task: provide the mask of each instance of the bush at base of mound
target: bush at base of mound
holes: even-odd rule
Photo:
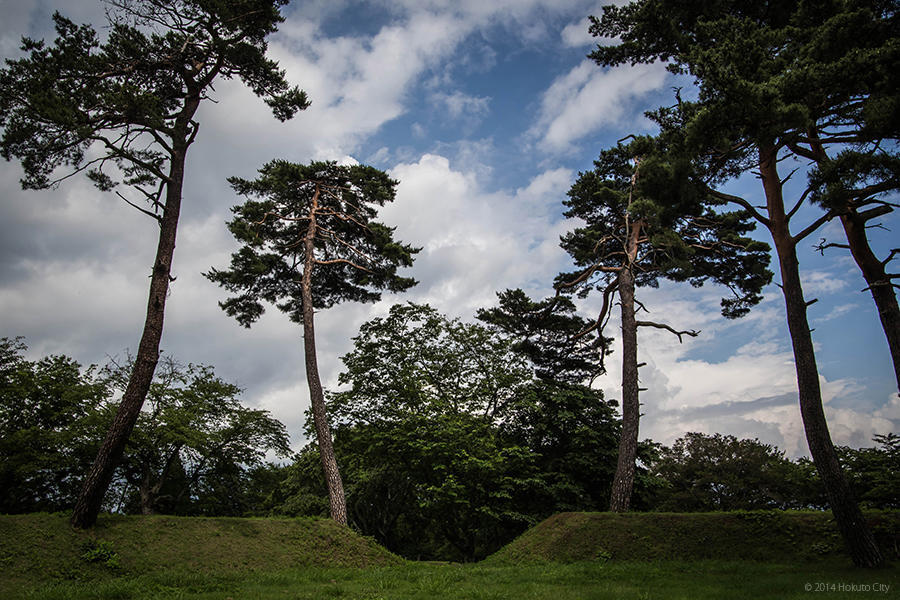
[[[266,571],[306,566],[320,567],[393,565],[404,562],[374,542],[329,519],[236,518],[153,516],[102,516],[94,528],[85,532],[69,528],[67,514],[30,514],[26,515],[0,515],[0,590],[3,580],[36,581],[87,579],[114,574],[133,575],[175,571],[197,572]]]
[[[559,562],[621,560],[693,560],[700,559],[749,560],[779,562],[808,561],[845,555],[842,541],[830,513],[816,512],[751,511],[724,513],[561,513],[544,520],[486,560],[491,563]],[[865,513],[879,543],[889,560],[897,560],[900,546],[900,511],[873,511]]]

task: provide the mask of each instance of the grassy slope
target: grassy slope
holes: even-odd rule
[[[102,517],[95,528],[89,532],[71,530],[66,515],[33,514],[0,516],[0,591],[7,586],[15,588],[39,581],[106,578],[110,575],[134,575],[177,571],[200,572],[270,571],[298,567],[361,567],[399,564],[403,561],[376,544],[326,519],[277,519],[191,518],[164,516],[136,517],[112,516]],[[116,554],[116,566],[101,561],[89,563],[82,557],[90,542],[107,541]]]
[[[553,516],[531,529],[487,560],[491,564],[549,561],[568,562],[603,559],[626,560],[687,560],[706,559],[729,560],[753,560],[785,563],[820,560],[826,557],[843,557],[843,544],[829,512],[774,512],[701,513],[676,514],[658,513],[562,513]],[[893,560],[897,560],[900,541],[900,512],[870,512],[867,516],[882,549]]]
[[[365,600],[498,599],[573,600],[721,599],[776,600],[809,598],[809,585],[883,584],[893,593],[900,588],[900,570],[896,567],[874,571],[856,571],[837,549],[841,545],[827,515],[763,513],[688,515],[660,514],[621,515],[570,513],[551,517],[488,560],[473,566],[406,562],[348,530],[322,519],[251,519],[151,517],[107,517],[91,532],[71,531],[64,515],[0,516],[0,599],[59,600],[167,600],[172,599],[209,600],[314,600],[339,597]],[[896,560],[900,513],[871,514],[884,547]],[[82,559],[87,543],[106,542],[116,553],[118,567]],[[857,598],[860,593],[824,588],[830,598]],[[893,547],[884,546],[893,535]]]

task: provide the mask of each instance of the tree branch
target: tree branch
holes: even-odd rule
[[[792,237],[792,241],[795,245],[797,243],[812,233],[825,223],[833,219],[836,215],[834,211],[830,210],[813,222],[806,228],[796,235]]]
[[[826,238],[821,238],[819,244],[813,246],[813,249],[819,251],[822,256],[824,256],[824,251],[829,248],[838,248],[850,250],[850,246],[848,244],[836,243],[826,243]]]
[[[334,259],[326,260],[314,259],[314,262],[319,265],[342,264],[346,264],[352,267],[365,272],[372,273],[374,272],[369,269],[345,259]]]
[[[652,327],[669,331],[677,336],[680,343],[683,343],[683,335],[687,335],[693,337],[697,337],[701,331],[690,330],[686,331],[678,331],[668,325],[647,321],[637,321],[636,326]]]
[[[754,217],[758,221],[768,228],[771,228],[771,221],[756,210],[757,209],[744,199],[740,197],[732,195],[707,187],[706,188],[709,193],[718,199],[737,204],[750,212]]]
[[[883,204],[862,212],[857,213],[860,218],[864,223],[870,220],[893,212],[893,207],[889,204]]]
[[[116,195],[118,196],[128,204],[139,211],[149,216],[155,220],[161,227],[162,223],[162,217],[157,214],[147,210],[139,206],[127,199],[124,195],[117,191],[115,191]]]
[[[900,248],[895,248],[890,250],[890,252],[888,256],[885,260],[881,261],[882,266],[885,266],[893,259],[896,254],[900,253]]]

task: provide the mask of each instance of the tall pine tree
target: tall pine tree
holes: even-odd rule
[[[58,13],[54,15],[57,37],[52,45],[25,37],[21,46],[27,57],[9,61],[0,74],[0,154],[8,160],[18,158],[24,167],[23,189],[51,189],[75,173],[84,172],[101,190],[110,191],[122,184],[130,191],[116,193],[127,203],[154,219],[159,227],[158,246],[152,270],[146,317],[132,373],[115,419],[86,478],[70,522],[77,527],[92,526],[145,399],[157,365],[169,289],[188,150],[198,134],[197,109],[210,95],[217,80],[238,78],[271,106],[277,119],[286,120],[309,104],[303,91],[289,87],[276,63],[266,57],[267,37],[282,20],[280,9],[288,0],[109,0],[109,35],[103,44],[91,25],[78,26]]]
[[[403,291],[416,284],[415,279],[397,276],[398,268],[412,265],[417,249],[394,240],[392,229],[376,221],[377,207],[394,200],[396,183],[383,172],[368,166],[342,166],[329,162],[314,162],[306,166],[277,160],[264,165],[257,180],[229,179],[236,192],[249,198],[243,205],[234,207],[235,217],[227,227],[243,245],[232,257],[230,269],[222,271],[213,269],[205,276],[237,295],[219,304],[226,312],[247,328],[264,313],[263,301],[274,304],[293,321],[303,325],[305,361],[315,432],[328,491],[332,519],[347,524],[346,500],[334,450],[318,368],[315,342],[314,311],[345,301],[374,302],[381,298],[378,290]]]
[[[688,282],[697,287],[709,280],[728,286],[734,294],[722,300],[722,314],[730,319],[740,317],[761,299],[760,290],[770,281],[768,245],[745,237],[754,226],[747,211],[724,212],[720,209],[723,202],[698,192],[690,181],[690,162],[668,154],[662,140],[644,137],[602,152],[593,171],[582,173],[568,193],[566,217],[581,219],[586,225],[564,235],[561,246],[572,256],[579,271],[558,276],[557,286],[562,292],[586,294],[593,290],[602,291],[603,303],[594,325],[586,331],[602,329],[608,318],[614,296],[618,296],[621,309],[622,347],[622,427],[617,468],[610,500],[610,511],[628,511],[633,489],[640,414],[637,349],[637,334],[639,327],[653,327],[670,331],[681,341],[685,335],[696,336],[698,331],[678,330],[667,324],[637,318],[635,291],[639,286],[657,287],[660,278]]]
[[[825,418],[811,333],[798,267],[796,246],[829,220],[840,217],[852,249],[872,290],[892,352],[900,386],[899,315],[890,277],[868,247],[864,222],[891,207],[877,196],[900,186],[900,161],[896,155],[898,86],[896,65],[900,59],[896,2],[885,0],[849,0],[761,2],[736,0],[708,3],[686,3],[675,0],[639,0],[622,7],[606,6],[601,18],[592,18],[592,34],[620,40],[610,46],[599,46],[591,55],[601,67],[664,60],[672,71],[693,76],[700,92],[697,102],[659,111],[656,116],[672,140],[678,136],[693,155],[697,177],[710,195],[744,208],[771,233],[777,255],[797,373],[800,407],[811,455],[826,487],[830,504],[855,564],[877,566],[884,561],[842,475]],[[765,206],[722,192],[721,183],[754,171],[761,181]],[[785,199],[785,183],[792,177],[779,171],[785,159],[810,159],[809,185],[798,197]],[[827,212],[804,226],[796,227],[791,222],[807,199],[817,199]],[[882,206],[875,213],[862,209],[873,202]]]

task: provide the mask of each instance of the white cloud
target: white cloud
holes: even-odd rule
[[[595,5],[585,1],[575,13],[571,0],[404,0],[383,5],[392,22],[369,35],[327,37],[316,18],[334,14],[350,3],[312,2],[294,8],[269,47],[289,78],[308,92],[313,106],[285,125],[275,121],[266,105],[237,81],[218,83],[215,104],[203,103],[200,136],[188,155],[188,177],[163,348],[182,360],[214,364],[220,375],[248,388],[243,401],[262,405],[287,424],[296,442],[307,401],[300,328],[273,308],[248,332],[215,307],[227,295],[200,275],[212,266],[224,267],[236,245],[223,226],[230,206],[239,202],[224,180],[229,174],[253,178],[261,164],[275,157],[304,162],[316,157],[351,161],[385,124],[408,112],[418,91],[432,96],[454,118],[485,117],[493,99],[461,93],[457,73],[499,68],[513,57],[495,54],[487,31],[494,26],[519,38],[577,47],[598,41],[587,36],[586,20],[571,22]],[[317,314],[321,375],[327,386],[335,385],[340,362],[360,324],[400,300],[428,301],[446,313],[469,319],[475,309],[494,303],[496,290],[518,286],[538,297],[548,293],[554,275],[571,267],[557,240],[572,224],[560,221],[561,201],[575,174],[555,162],[518,189],[498,190],[490,180],[503,132],[497,137],[433,145],[430,156],[412,150],[413,142],[375,140],[368,161],[395,165],[392,175],[401,181],[396,202],[382,210],[382,220],[397,228],[397,238],[424,247],[412,272],[422,283],[402,296],[388,296],[378,305],[346,304]],[[89,362],[136,347],[144,310],[156,225],[107,194],[100,194],[84,181],[72,179],[55,192],[17,193],[18,166],[0,164],[0,180],[8,196],[0,206],[4,235],[0,237],[0,312],[5,318],[3,335],[26,334],[33,355],[59,351]],[[762,437],[794,453],[805,451],[794,390],[795,384],[779,294],[734,324],[718,317],[718,290],[675,292],[665,287],[641,296],[656,317],[680,328],[703,329],[702,336],[681,344],[663,332],[641,331],[642,382],[646,384],[644,435],[667,443],[689,429]],[[557,78],[540,99],[522,98],[539,112],[530,136],[547,153],[562,153],[603,127],[632,128],[642,109],[632,101],[665,85],[666,74],[660,65],[604,70],[585,60]],[[900,418],[900,400],[866,413],[828,406],[836,443],[848,443],[881,432]],[[3,50],[38,18],[14,2],[0,38]],[[808,293],[842,291],[843,282],[829,271],[804,272]],[[859,382],[835,378],[823,381],[828,399],[857,392]],[[696,357],[719,339],[740,338],[739,347],[704,359]],[[616,353],[610,356],[610,376],[601,383],[611,398],[618,397]],[[413,136],[428,137],[424,125],[411,124]],[[79,3],[60,4],[63,12],[84,11]],[[40,17],[44,31],[50,26],[49,11]],[[837,317],[846,308],[838,306],[826,318]]]
[[[591,46],[597,43],[597,39],[589,32],[590,20],[586,17],[579,21],[566,26],[561,33],[562,40],[565,46],[570,47],[574,47]]]
[[[701,329],[698,338],[685,337],[683,345],[670,333],[641,327],[638,336],[638,361],[647,363],[640,371],[642,411],[641,437],[668,444],[689,431],[730,434],[740,437],[755,437],[777,446],[792,456],[809,456],[799,406],[793,356],[786,334],[780,294],[774,293],[742,320],[727,321],[718,314],[718,296],[725,292],[720,288],[712,287],[695,290],[683,284],[663,283],[659,289],[640,289],[637,296],[652,312],[644,318],[668,322],[679,329]],[[823,400],[834,443],[856,447],[870,445],[873,435],[895,430],[900,422],[900,399],[892,400],[874,411],[866,407],[855,408],[844,399],[859,397],[865,387],[864,382],[844,377],[830,379],[820,376]],[[595,381],[607,398],[620,399],[621,350],[618,338],[614,343],[614,351],[607,359],[607,374]],[[724,352],[703,352],[708,345],[720,344],[725,339],[731,340]],[[618,314],[614,312],[607,331],[615,333],[619,327]]]
[[[847,286],[846,280],[826,271],[806,269],[801,271],[802,286],[805,294],[811,299],[813,294],[828,294],[837,292],[843,289]]]
[[[422,282],[409,293],[416,299],[429,302],[453,315],[471,318],[475,309],[495,303],[495,293],[508,287],[519,287],[524,282],[534,281],[545,293],[566,257],[556,242],[563,226],[557,223],[559,193],[570,185],[572,173],[565,169],[556,169],[539,174],[526,186],[513,192],[485,192],[472,173],[454,170],[446,157],[426,154],[418,162],[399,164],[390,172],[400,183],[396,202],[382,211],[385,221],[396,226],[398,238],[424,247],[412,272]]]
[[[479,118],[485,116],[489,111],[490,97],[478,97],[465,94],[457,90],[452,93],[436,93],[431,96],[434,103],[444,108],[451,119],[458,119],[462,117],[474,118]]]
[[[621,123],[624,118],[635,118],[628,113],[630,101],[644,94],[662,87],[666,78],[665,68],[661,64],[626,66],[603,70],[591,61],[585,60],[564,75],[556,79],[543,95],[538,119],[530,134],[539,140],[539,146],[546,151],[559,153],[571,150],[575,142],[605,126]]]

